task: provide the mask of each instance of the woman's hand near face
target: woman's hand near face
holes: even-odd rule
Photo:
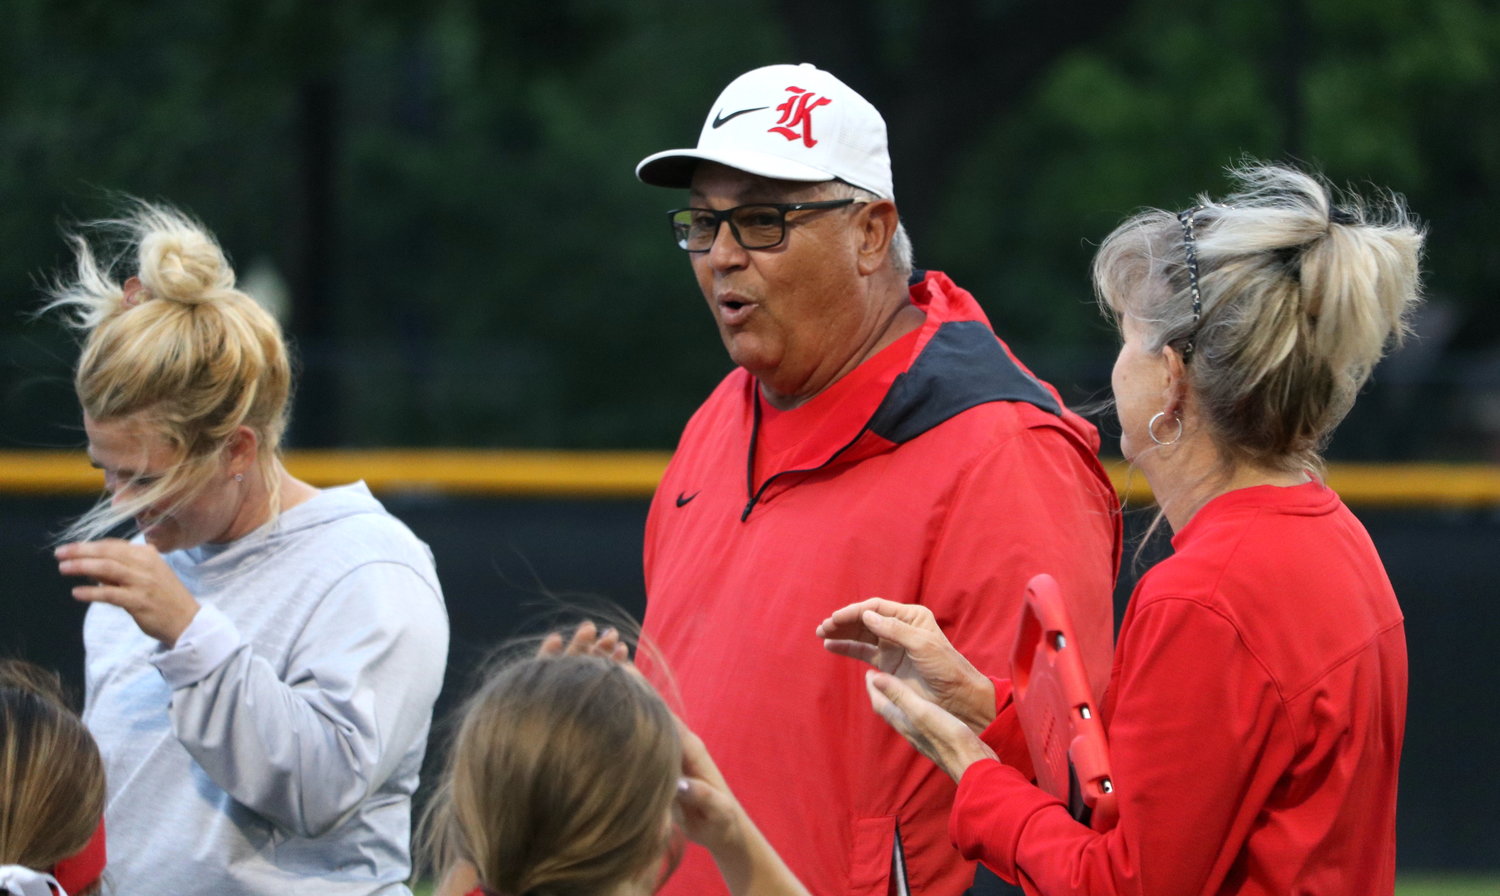
[[[137,544],[118,539],[102,539],[97,541],[64,544],[54,551],[60,574],[90,579],[94,583],[75,586],[71,595],[80,601],[109,603],[126,610],[144,633],[171,648],[195,616],[200,606],[155,548],[147,544]]]
[[[678,720],[678,730],[683,746],[683,777],[679,783],[678,802],[682,809],[684,832],[689,839],[704,846],[717,855],[725,849],[732,848],[743,835],[739,827],[743,811],[699,737]]]
[[[700,739],[678,719],[677,724],[683,747],[683,777],[679,784],[678,800],[684,832],[689,839],[706,847],[711,853],[732,896],[807,896],[808,892],[775,851],[734,796]]]
[[[881,672],[895,676],[927,700],[962,720],[976,733],[983,731],[996,717],[994,684],[953,647],[926,606],[899,603],[880,598],[872,598],[838,609],[815,629],[828,651],[865,662]]]

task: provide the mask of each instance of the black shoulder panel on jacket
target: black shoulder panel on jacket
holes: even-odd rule
[[[869,429],[882,438],[898,444],[914,438],[942,422],[976,405],[995,401],[1022,401],[1061,417],[1062,409],[1051,392],[1013,361],[987,326],[977,321],[958,321],[942,324],[911,368],[899,376],[869,422]]]

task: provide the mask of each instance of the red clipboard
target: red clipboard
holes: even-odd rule
[[[1048,574],[1039,574],[1028,582],[1012,658],[1013,698],[1040,788],[1065,801],[1075,818],[1099,831],[1113,826],[1118,814],[1109,763],[1107,740],[1091,691],[1071,621],[1056,581]]]

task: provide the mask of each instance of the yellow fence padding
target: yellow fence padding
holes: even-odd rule
[[[285,461],[293,474],[321,487],[363,478],[376,492],[413,491],[494,496],[619,497],[642,498],[650,495],[670,456],[668,452],[415,449],[374,449],[366,450],[306,450],[289,452]],[[1480,464],[1402,463],[1334,463],[1329,466],[1328,483],[1350,504],[1381,506],[1449,506],[1472,507],[1500,505],[1500,466]],[[0,495],[88,494],[100,490],[103,480],[82,451],[0,452]],[[1144,477],[1118,460],[1105,460],[1116,489],[1132,503],[1147,503],[1152,496]]]

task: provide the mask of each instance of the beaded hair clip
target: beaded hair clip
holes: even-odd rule
[[[1188,274],[1193,320],[1192,326],[1188,339],[1184,345],[1182,354],[1184,363],[1191,360],[1194,349],[1194,340],[1201,317],[1202,307],[1195,239],[1194,216],[1206,206],[1196,205],[1180,212],[1177,216],[1183,230],[1186,269]]]
[[[1177,213],[1183,232],[1185,262],[1189,283],[1193,321],[1189,336],[1183,347],[1182,354],[1184,363],[1191,360],[1194,350],[1194,342],[1202,312],[1202,305],[1194,223],[1195,215],[1208,206],[1200,204]],[[1330,205],[1328,214],[1329,224],[1355,225],[1360,223],[1359,215],[1340,206]]]

